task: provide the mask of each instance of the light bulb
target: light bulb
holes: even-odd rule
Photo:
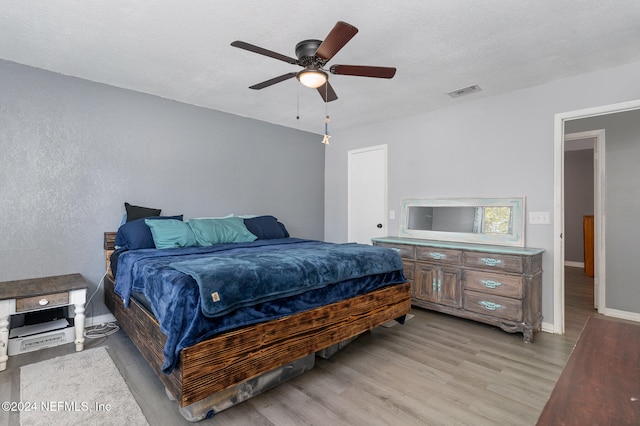
[[[303,70],[297,74],[298,80],[305,86],[311,88],[316,88],[320,87],[326,83],[327,79],[327,75],[324,71],[318,70]]]

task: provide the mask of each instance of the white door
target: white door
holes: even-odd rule
[[[387,200],[387,145],[383,145],[348,151],[348,241],[371,245],[371,238],[384,236],[388,235],[386,218]]]

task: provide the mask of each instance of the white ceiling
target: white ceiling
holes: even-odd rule
[[[330,81],[340,99],[328,104],[331,132],[420,113],[608,67],[640,61],[640,2],[636,0],[541,0],[537,1],[497,0],[379,0],[357,1],[331,0],[172,0],[0,0],[0,58],[85,79],[317,133],[324,131],[325,105],[316,90],[301,87],[295,78],[255,92],[248,86],[302,68],[230,46],[231,41],[242,40],[295,58],[294,44],[308,38],[323,39],[339,19],[358,27],[359,32],[328,64],[397,66],[398,72],[392,80],[330,75]],[[444,93],[476,83],[483,91],[453,100]]]

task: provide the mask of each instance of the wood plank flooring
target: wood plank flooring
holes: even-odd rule
[[[317,359],[313,369],[278,387],[199,423],[203,425],[440,425],[534,425],[544,406],[588,316],[596,314],[593,308],[593,279],[584,276],[582,269],[566,267],[566,334],[562,336],[536,332],[533,345],[523,343],[521,334],[509,334],[497,328],[416,308],[411,312],[416,316],[402,326],[376,329],[363,335],[329,360]],[[151,425],[189,424],[179,413],[177,404],[168,400],[163,387],[124,333],[120,331],[105,339],[88,341],[84,347],[106,346]],[[7,371],[0,373],[0,401],[19,401],[19,366],[74,352],[72,344],[9,358]],[[19,425],[19,416],[0,412],[0,425]]]

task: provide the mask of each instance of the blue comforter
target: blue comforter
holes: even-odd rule
[[[329,244],[316,241],[309,241],[288,245],[253,247],[251,251],[233,250],[232,255],[222,254],[213,257],[204,255],[196,258],[170,263],[170,266],[193,277],[199,286],[202,313],[210,318],[226,314],[240,307],[250,306],[284,297],[295,295],[349,279],[389,272],[402,268],[402,264],[395,252],[379,247],[364,246],[359,244]]]
[[[389,285],[405,281],[399,255],[393,250],[356,244],[335,244],[291,238],[176,249],[147,249],[124,252],[119,256],[115,289],[127,306],[133,291],[143,293],[167,338],[164,350],[165,360],[163,371],[169,374],[176,365],[180,350],[221,332],[282,317],[368,292]],[[221,269],[224,277],[220,279],[215,269]]]

